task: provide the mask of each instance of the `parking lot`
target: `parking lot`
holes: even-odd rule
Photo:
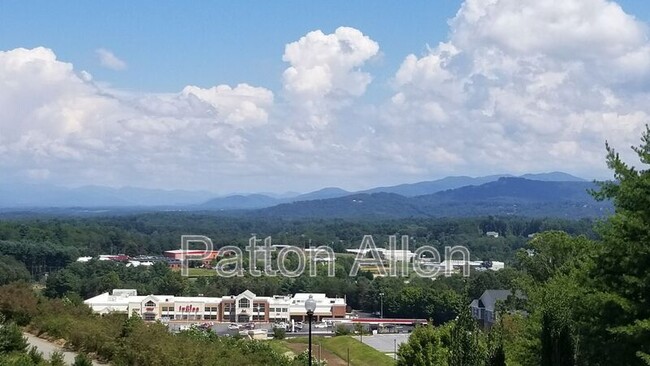
[[[388,355],[394,358],[394,353],[396,349],[399,349],[400,344],[407,342],[410,334],[406,333],[395,333],[393,334],[382,334],[363,336],[362,338],[357,336],[357,339],[361,340],[365,344],[371,346],[379,351]]]
[[[167,324],[170,331],[175,333],[185,329],[189,329],[192,325],[199,326],[205,325],[215,333],[219,335],[233,335],[238,334],[242,331],[251,330],[244,324],[238,324],[240,329],[235,329],[230,325],[233,323],[221,323],[215,322],[211,323],[183,322],[171,322]],[[292,330],[288,324],[287,326],[287,337],[308,335],[308,326],[304,324],[301,330],[299,326],[297,326]],[[312,334],[319,335],[328,335],[333,333],[333,327],[326,327],[321,324],[317,325],[312,323]],[[268,334],[272,334],[274,323],[254,323],[254,330],[266,330]]]

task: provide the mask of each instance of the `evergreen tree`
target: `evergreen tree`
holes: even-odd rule
[[[65,366],[65,363],[63,353],[56,351],[56,352],[51,353],[49,362],[50,366]]]
[[[451,327],[449,354],[449,366],[480,366],[484,365],[487,358],[485,348],[481,341],[482,335],[470,313],[468,308],[463,308],[459,310],[459,315]]]
[[[92,366],[92,362],[88,355],[84,353],[79,353],[75,358],[74,362],[72,366]]]
[[[615,213],[599,230],[602,237],[602,247],[595,259],[595,263],[589,274],[595,294],[588,299],[590,308],[585,313],[586,334],[580,346],[585,356],[585,363],[596,365],[624,364],[629,365],[643,365],[650,357],[650,295],[650,214],[650,169],[638,169],[625,163],[614,149],[607,145],[607,165],[613,171],[615,180],[601,183],[599,192],[593,192],[596,198],[602,200],[611,199],[615,206]],[[633,148],[643,166],[650,165],[650,129],[646,126],[641,145]]]
[[[22,331],[16,324],[12,323],[6,324],[0,324],[0,354],[6,354],[14,352],[18,352],[22,353],[26,351],[28,345],[27,344],[26,340],[22,335]]]
[[[575,356],[574,352],[575,348],[572,332],[567,320],[559,318],[553,310],[545,310],[542,316],[541,351],[541,366],[571,366],[575,365]]]

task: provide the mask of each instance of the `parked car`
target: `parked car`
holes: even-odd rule
[[[294,323],[294,328],[298,330],[302,330],[304,328],[304,324],[301,322],[298,322]]]
[[[255,323],[251,322],[250,322],[246,324],[245,323],[245,328],[249,330],[251,330],[255,329]]]
[[[239,330],[240,328],[240,326],[238,324],[232,323],[228,326],[228,330]]]
[[[287,324],[283,322],[278,322],[280,323],[275,323],[271,326],[274,328],[281,328],[286,329],[288,328],[288,324]]]
[[[314,328],[319,329],[324,329],[328,327],[329,326],[325,323],[315,323],[313,326]]]

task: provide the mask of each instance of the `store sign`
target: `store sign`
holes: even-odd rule
[[[198,312],[199,310],[199,308],[197,307],[191,306],[193,305],[190,305],[186,306],[180,306],[178,311],[181,312]]]

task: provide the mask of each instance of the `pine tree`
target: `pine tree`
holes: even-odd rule
[[[600,200],[611,199],[615,207],[615,213],[599,230],[602,237],[602,247],[595,259],[595,263],[589,274],[595,294],[586,300],[591,305],[585,320],[586,333],[581,345],[587,363],[601,365],[610,364],[643,365],[650,359],[650,280],[650,208],[650,170],[646,169],[639,170],[625,163],[614,149],[606,145],[608,167],[613,171],[615,180],[599,184],[601,189],[593,194]],[[643,166],[650,165],[650,129],[646,126],[641,145],[633,148]]]
[[[463,308],[459,310],[459,315],[452,326],[451,331],[449,351],[449,366],[480,366],[484,365],[487,358],[485,347],[481,342],[481,333],[474,319],[473,320],[468,308]]]
[[[17,325],[13,323],[6,324],[0,324],[0,354],[6,354],[14,352],[18,352],[22,353],[26,351],[28,345],[25,338],[23,337],[21,329]]]

